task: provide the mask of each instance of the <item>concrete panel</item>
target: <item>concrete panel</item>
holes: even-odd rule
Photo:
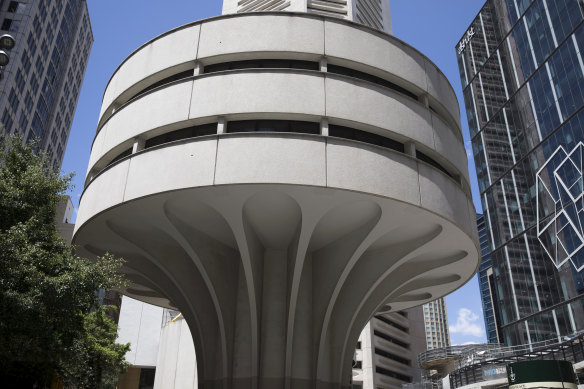
[[[175,388],[174,384],[177,370],[177,361],[179,360],[180,356],[177,351],[180,347],[181,335],[181,329],[182,327],[174,322],[175,323],[167,324],[162,330],[161,339],[157,362],[157,371],[155,377],[154,388],[158,389],[167,388]]]
[[[118,96],[135,84],[151,75],[170,67],[186,62],[195,60],[198,47],[200,25],[196,24],[185,28],[179,29],[155,39],[135,52],[123,63],[112,77],[104,95],[100,119],[103,113]]]
[[[448,219],[469,232],[468,227],[468,223],[469,219],[468,215],[467,200],[466,196],[453,180],[438,170],[420,161],[418,165],[420,176],[421,206],[430,210]]]
[[[445,123],[437,115],[432,115],[432,123],[434,131],[434,149],[441,155],[449,160],[457,169],[464,178],[467,184],[470,182],[468,170],[468,161],[465,147],[463,143]]]
[[[425,58],[425,65],[427,80],[426,79],[427,88],[427,92],[431,95],[435,97],[437,101],[445,107],[452,116],[452,118],[457,124],[460,129],[461,124],[460,119],[460,109],[456,95],[451,85],[441,71],[432,62]]]
[[[278,183],[326,186],[325,157],[325,143],[323,139],[308,136],[304,137],[295,135],[277,135],[273,133],[265,136],[261,134],[254,136],[247,134],[240,136],[231,136],[219,139],[215,184],[254,183]]]
[[[213,181],[217,143],[217,138],[211,138],[180,143],[141,153],[136,155],[132,158],[133,162],[128,173],[128,179],[124,199],[126,201],[155,193],[184,188],[213,185]]]
[[[108,124],[107,122],[101,129],[94,139],[92,147],[88,165],[87,174],[91,171],[92,168],[99,159],[107,150],[103,151],[104,142],[106,137]]]
[[[98,154],[93,150],[91,160],[97,162],[105,153],[121,143],[132,139],[151,129],[187,120],[193,81],[187,81],[158,90],[142,97],[130,103],[117,112],[107,123],[108,130],[104,135],[102,153]],[[100,132],[97,137],[102,137]]]
[[[415,101],[381,87],[375,86],[369,83],[334,76],[326,78],[326,113],[329,118],[340,118],[369,124],[376,127],[383,128],[412,139],[432,148],[434,144],[430,113],[424,106]]]
[[[198,389],[196,359],[195,350],[191,333],[186,321],[187,320],[180,320],[177,324],[181,326],[179,349],[177,351],[179,355],[177,362],[177,364],[174,389]]]
[[[418,174],[415,160],[395,152],[377,147],[364,144],[357,145],[355,142],[330,139],[327,142],[327,186],[358,191],[366,191],[370,193],[392,198],[413,204],[418,205],[420,197],[418,183]]]
[[[424,57],[416,50],[395,38],[379,33],[375,33],[365,28],[356,28],[352,25],[332,20],[325,20],[325,39],[326,56],[341,58],[364,64],[392,74],[414,84],[425,91],[426,87],[426,77],[424,67]]]
[[[296,56],[300,53],[312,53],[320,56],[324,51],[324,28],[322,19],[318,17],[309,17],[283,13],[278,15],[256,15],[252,14],[242,15],[235,18],[224,18],[211,20],[204,23],[202,27],[198,58],[203,61],[210,57],[239,53],[248,54],[256,52],[287,52]]]
[[[80,207],[76,221],[76,226],[80,226],[92,216],[106,209],[122,202],[126,186],[126,182],[130,161],[126,160],[110,168],[102,174],[96,177],[85,190],[80,202]]]
[[[218,74],[200,78],[195,80],[193,88],[193,94],[190,113],[190,118],[224,115],[236,113],[254,113],[257,118],[257,113],[296,113],[324,116],[324,101],[323,75],[319,74],[296,73],[292,71],[247,71],[222,75]]]

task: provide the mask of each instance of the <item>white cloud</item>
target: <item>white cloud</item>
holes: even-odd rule
[[[449,329],[451,333],[477,337],[483,337],[483,331],[481,327],[477,322],[479,320],[479,316],[470,310],[471,309],[464,308],[459,309],[456,324],[450,326]]]

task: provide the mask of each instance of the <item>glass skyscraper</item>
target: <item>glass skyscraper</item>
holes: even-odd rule
[[[8,1],[0,0],[0,35],[8,33],[15,38],[16,46],[9,52],[10,62],[4,69],[0,83],[0,135],[17,135],[27,142],[35,138],[40,141],[40,149],[47,153],[51,166],[57,171],[61,166],[93,40],[86,0],[30,0]]]
[[[584,1],[578,0],[488,0],[456,46],[465,102],[492,265],[493,300],[496,318],[499,323],[499,340],[510,345],[523,344],[546,340],[559,339],[584,329],[584,213],[582,177],[584,129],[584,65],[581,50],[584,46]]]

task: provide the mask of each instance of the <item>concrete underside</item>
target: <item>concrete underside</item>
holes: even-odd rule
[[[201,386],[207,388],[331,388],[348,387],[354,350],[361,329],[377,310],[400,310],[430,301],[463,284],[474,272],[477,263],[467,257],[476,255],[475,241],[455,225],[430,211],[395,200],[352,191],[308,186],[268,184],[245,185],[241,184],[196,188],[165,192],[123,203],[97,214],[76,232],[75,242],[87,256],[110,252],[127,260],[124,270],[133,283],[124,293],[144,301],[181,310],[193,333]]]

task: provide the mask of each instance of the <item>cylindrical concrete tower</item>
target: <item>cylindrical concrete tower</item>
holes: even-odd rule
[[[185,315],[194,339],[201,388],[336,388],[349,386],[353,353],[361,329],[375,312],[400,310],[431,301],[461,286],[476,270],[479,261],[475,221],[456,97],[445,76],[424,55],[392,36],[352,22],[315,15],[292,13],[254,13],[222,16],[186,25],[164,34],[143,45],[118,67],[106,89],[73,240],[87,256],[111,252],[126,259],[125,271],[133,283],[124,293],[147,302],[178,309]]]

